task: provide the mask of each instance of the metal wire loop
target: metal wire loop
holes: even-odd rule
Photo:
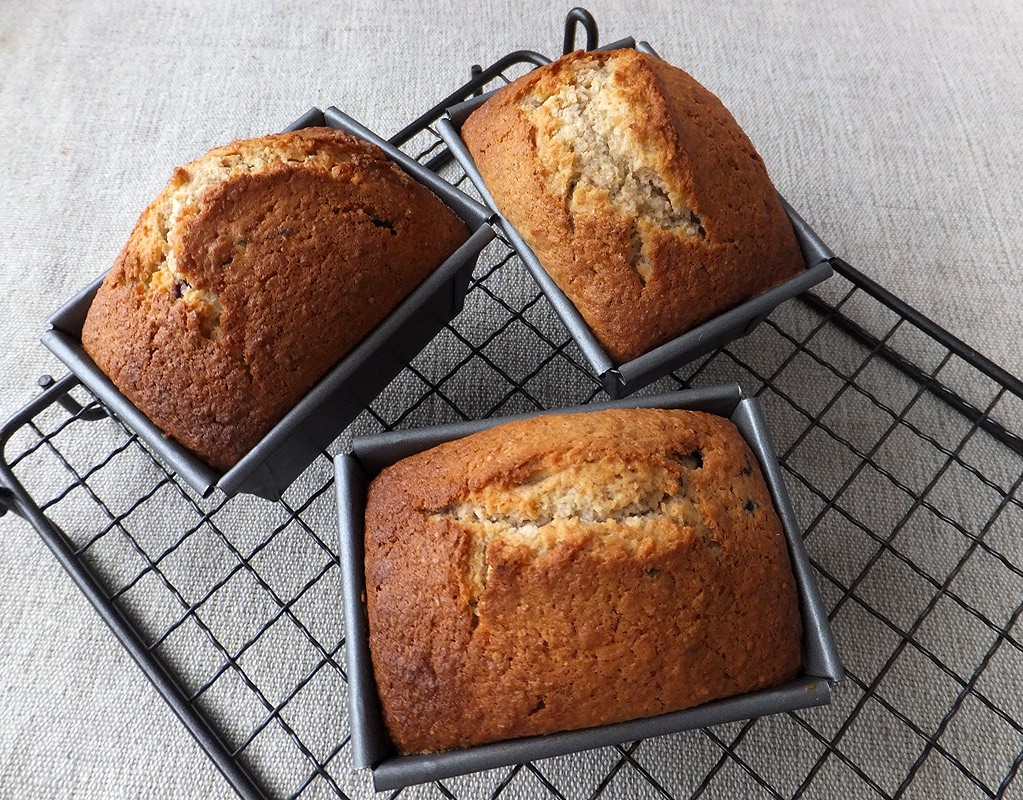
[[[575,7],[568,14],[566,19],[563,49],[564,54],[572,52],[576,49],[576,38],[578,25],[582,25],[586,33],[586,50],[593,50],[598,47],[599,35],[597,24],[590,12],[580,7]]]

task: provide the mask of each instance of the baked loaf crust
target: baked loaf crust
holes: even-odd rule
[[[506,424],[414,455],[384,470],[370,485],[365,518],[366,577],[371,656],[387,729],[401,753],[437,751],[503,739],[592,726],[678,710],[718,698],[773,685],[794,676],[800,666],[801,620],[783,531],[757,462],[734,426],[722,418],[698,412],[643,409],[546,416]]]
[[[500,211],[518,231],[556,283],[574,303],[600,343],[616,363],[629,360],[793,276],[804,267],[799,247],[760,156],[721,101],[684,71],[638,51],[627,49],[604,52],[574,52],[515,80],[476,110],[465,122],[460,133]]]
[[[231,468],[320,378],[468,237],[465,224],[426,188],[405,174],[372,144],[330,127],[309,129],[237,142],[213,150],[176,171],[168,185],[142,214],[124,248],[93,301],[81,335],[85,350],[121,391],[162,430],[218,469]]]

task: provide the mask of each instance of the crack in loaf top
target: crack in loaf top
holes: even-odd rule
[[[427,189],[405,174],[375,146],[346,133],[323,127],[229,143],[176,170],[167,186],[141,216],[126,245],[93,302],[81,336],[87,352],[131,401],[164,431],[218,469],[230,468],[307,390],[468,237],[464,224]]]
[[[802,265],[799,247],[758,153],[721,102],[688,74],[654,57],[632,50],[571,53],[514,81],[477,109],[462,126],[463,137],[499,209],[517,229],[562,290],[569,296],[606,350],[616,362],[626,361],[796,274]]]

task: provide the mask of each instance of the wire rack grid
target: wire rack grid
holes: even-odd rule
[[[729,797],[740,796],[991,797],[1023,792],[1018,774],[1023,755],[1023,535],[1022,385],[838,259],[836,279],[778,310],[751,334],[645,389],[648,393],[735,381],[762,402],[847,670],[831,706],[654,739],[472,775],[396,792],[390,797]],[[1,432],[0,500],[30,522],[242,797],[361,797],[373,793],[367,775],[351,773],[330,453],[320,456],[277,504],[246,496],[201,498],[184,485],[70,375],[52,384],[7,423]],[[462,312],[330,449],[344,450],[351,435],[587,402],[603,394],[583,358],[507,243],[499,238],[483,253]],[[543,59],[521,51],[498,61],[394,138],[397,143],[471,194],[472,188],[429,127],[443,106],[509,80]]]

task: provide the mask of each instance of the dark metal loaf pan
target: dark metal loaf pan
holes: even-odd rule
[[[243,492],[276,500],[298,476],[461,309],[473,269],[480,251],[494,236],[486,209],[336,108],[311,109],[287,129],[326,125],[346,131],[376,144],[408,174],[428,187],[465,222],[473,235],[404,300],[347,355],[330,370],[233,468],[221,474],[161,431],[119,391],[83,350],[80,339],[84,320],[102,278],[96,280],[49,318],[51,328],[41,336],[42,342],[121,420],[136,432],[143,441],[194,490],[205,496],[217,486],[228,496]]]
[[[829,703],[833,684],[845,677],[781,473],[757,400],[744,398],[739,387],[732,385],[557,410],[539,413],[577,413],[609,408],[658,407],[700,410],[730,418],[757,457],[784,528],[797,585],[804,629],[802,672],[796,679],[778,687],[720,700],[679,712],[588,729],[505,741],[464,749],[426,755],[397,756],[385,730],[370,658],[365,592],[364,553],[364,510],[368,484],[381,470],[403,458],[429,448],[526,415],[359,437],[353,442],[353,453],[335,457],[339,523],[343,610],[345,623],[353,765],[357,769],[371,769],[376,790],[392,789],[471,772],[706,726]]]
[[[804,272],[758,296],[754,297],[632,360],[616,365],[600,344],[572,302],[547,273],[533,252],[510,223],[501,215],[460,135],[462,125],[469,115],[495,93],[490,92],[449,108],[447,118],[437,121],[437,131],[494,214],[494,220],[505,234],[579,346],[608,395],[614,398],[623,397],[707,353],[750,332],[780,304],[833,275],[831,264],[834,254],[782,197],[782,205],[791,222],[802,252],[806,268]],[[647,43],[641,42],[634,46],[642,52],[657,55]],[[601,49],[611,49],[623,43],[617,43]]]

